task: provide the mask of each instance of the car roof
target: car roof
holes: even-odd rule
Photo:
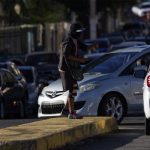
[[[54,54],[52,55],[56,54],[57,56],[57,53],[53,52],[46,52],[42,51],[40,52],[34,52],[26,55],[26,56],[39,55],[50,54]]]
[[[125,48],[112,51],[111,53],[115,53],[118,52],[116,53],[121,52],[141,52],[147,49],[148,48],[150,48],[150,45],[144,45],[140,46],[136,46]]]
[[[119,48],[120,47],[121,48],[122,47],[126,48],[124,47],[132,47],[138,45],[146,45],[146,42],[142,41],[128,41],[120,43],[112,46],[115,48]]]

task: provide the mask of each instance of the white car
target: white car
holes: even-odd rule
[[[132,12],[136,15],[140,17],[142,17],[146,15],[148,13],[150,13],[150,2],[144,2],[142,3],[138,6],[133,6],[132,8]]]
[[[144,105],[145,119],[146,117],[145,124],[145,129],[146,127],[145,131],[146,135],[150,135],[150,71],[149,71],[146,76],[144,81],[143,92],[143,101]]]
[[[78,83],[79,85],[79,89],[75,101],[75,109],[78,114],[85,116],[97,116],[101,115],[114,116],[118,122],[122,121],[123,117],[128,114],[138,114],[143,113],[143,94],[142,96],[143,91],[142,89],[144,78],[138,77],[135,75],[139,72],[136,70],[139,60],[142,60],[144,56],[150,56],[150,46],[146,45],[143,46],[137,46],[119,50],[108,53],[104,55],[90,63],[85,66],[84,71],[88,73],[84,73],[84,80]],[[53,82],[48,86],[44,88],[38,99],[38,103],[39,107],[38,112],[38,117],[55,116],[61,116],[65,105],[67,100],[68,92],[63,91],[61,80],[60,79]]]

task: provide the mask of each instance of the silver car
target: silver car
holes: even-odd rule
[[[112,116],[116,118],[118,122],[121,122],[124,116],[128,114],[136,114],[143,113],[143,101],[142,94],[143,78],[136,77],[135,74],[136,67],[140,64],[139,61],[146,55],[150,55],[150,46],[145,45],[143,46],[137,46],[119,50],[108,53],[93,61],[84,67],[83,69],[86,73],[84,75],[84,79],[79,84],[79,88],[78,93],[75,100],[75,108],[77,113],[84,116],[98,116],[102,115],[107,116]],[[48,86],[44,88],[41,94],[38,99],[39,108],[38,111],[38,117],[53,116],[61,116],[67,100],[68,92],[63,91],[61,81],[60,79],[53,82]]]

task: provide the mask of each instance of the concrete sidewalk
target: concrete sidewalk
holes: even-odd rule
[[[116,121],[116,120],[110,117],[90,117],[82,119],[70,120],[66,118],[53,118],[35,122],[17,126],[7,128],[3,129],[0,130],[0,150],[46,150],[55,149],[66,145],[67,144],[79,141],[89,137],[107,133],[116,130],[118,127]]]

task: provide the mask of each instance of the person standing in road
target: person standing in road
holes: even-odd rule
[[[69,110],[68,118],[71,119],[78,119],[83,118],[77,114],[76,113],[74,107],[74,97],[76,96],[78,87],[77,81],[74,79],[73,78],[70,69],[69,65],[68,67],[69,62],[73,61],[77,63],[82,63],[86,62],[86,59],[80,57],[79,54],[79,49],[84,50],[89,50],[93,48],[95,48],[95,44],[91,46],[87,46],[81,42],[81,41],[83,37],[83,33],[85,30],[79,22],[71,24],[69,33],[67,38],[62,42],[62,46],[60,54],[59,64],[58,67],[60,74],[64,91],[68,91],[69,89],[69,94],[67,102],[67,106]]]

